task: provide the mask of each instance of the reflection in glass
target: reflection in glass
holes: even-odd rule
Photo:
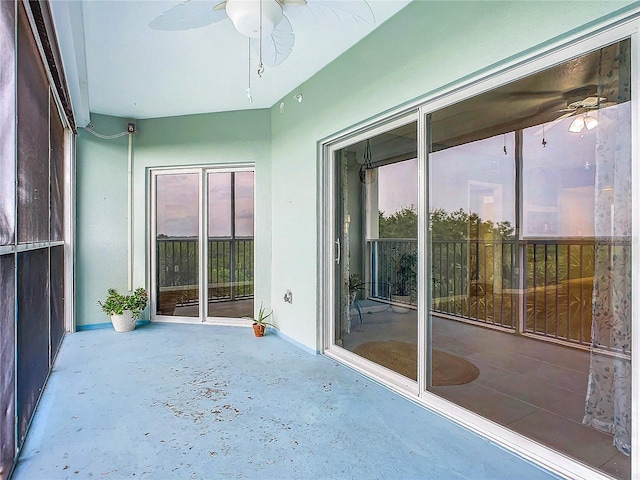
[[[336,280],[338,302],[336,316],[335,343],[371,361],[413,380],[417,380],[417,184],[418,180],[416,142],[417,124],[413,122],[342,149],[337,153],[336,164],[339,174],[339,224],[335,227],[342,250]]]
[[[208,261],[208,316],[234,318],[253,315],[253,226],[254,222],[253,213],[254,198],[253,185],[254,172],[216,172],[207,174],[209,197],[208,210],[209,214]]]
[[[517,325],[518,311],[517,281],[515,275],[516,264],[515,219],[515,168],[514,135],[502,135],[477,141],[434,152],[430,156],[431,175],[438,180],[432,183],[430,224],[432,240],[432,309],[440,313],[513,329]]]
[[[230,238],[232,235],[232,207],[231,203],[232,195],[232,174],[228,172],[208,173],[208,189],[209,201],[208,218],[209,216],[208,229],[210,238]]]
[[[630,42],[626,40],[432,113],[429,174],[432,269],[431,341],[427,357],[431,378],[430,391],[616,478],[630,478],[631,288],[631,223]],[[442,382],[441,352],[455,356],[447,358],[449,380]]]
[[[199,174],[163,174],[156,176],[156,232],[157,262],[156,266],[157,278],[157,314],[163,315],[195,317],[199,317],[199,247],[198,243],[199,233]]]

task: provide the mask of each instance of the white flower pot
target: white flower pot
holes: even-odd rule
[[[112,315],[111,320],[114,328],[116,332],[126,332],[134,330],[136,325],[136,319],[133,318],[132,312],[125,310],[122,315]]]

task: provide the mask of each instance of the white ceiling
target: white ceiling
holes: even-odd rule
[[[73,55],[66,51],[72,48],[60,40],[67,76],[78,71],[77,85],[88,94],[88,109],[92,112],[137,119],[270,107],[280,99],[408,4],[412,0],[367,0],[377,21],[374,26],[349,18],[339,18],[329,10],[312,5],[315,0],[308,0],[309,6],[286,7],[285,12],[293,27],[295,43],[292,53],[280,66],[267,67],[261,79],[256,74],[258,60],[252,51],[251,82],[254,103],[249,103],[246,94],[248,83],[248,39],[237,32],[228,18],[202,28],[180,31],[162,31],[150,29],[149,24],[154,18],[181,2],[174,0],[97,1],[84,0],[80,2],[65,2],[69,18],[83,18],[82,30],[77,24],[67,27],[74,30]],[[82,51],[84,47],[87,78],[83,80]],[[56,7],[54,2],[53,13],[58,27],[60,5]],[[79,65],[69,69],[67,59],[71,58]],[[221,0],[211,0],[212,7]],[[66,35],[62,32],[57,35],[62,39]],[[343,4],[344,0],[332,0]]]

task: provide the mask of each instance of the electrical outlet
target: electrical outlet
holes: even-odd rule
[[[285,293],[284,298],[283,298],[286,303],[288,303],[292,304],[292,291],[288,289]]]

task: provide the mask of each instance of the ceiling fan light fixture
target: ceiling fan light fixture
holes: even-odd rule
[[[585,127],[585,119],[581,116],[576,116],[572,122],[569,127],[569,132],[576,133],[580,133]]]
[[[595,118],[588,115],[586,115],[584,119],[584,123],[586,128],[590,131],[594,129],[598,124],[598,120]]]
[[[283,13],[282,8],[276,0],[227,0],[226,5],[226,12],[233,24],[236,30],[243,35],[252,38],[260,38],[260,33],[261,7],[262,9],[262,36],[270,36],[283,17]]]

